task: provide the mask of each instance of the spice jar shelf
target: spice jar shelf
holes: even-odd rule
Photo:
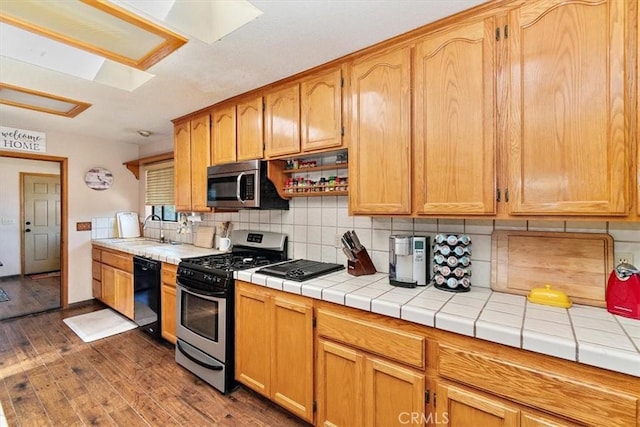
[[[348,163],[343,163],[341,164],[336,164],[324,165],[312,167],[307,167],[292,169],[283,169],[282,172],[286,174],[303,173],[318,171],[328,170],[343,169],[348,169]]]
[[[336,190],[324,191],[324,187],[322,191],[317,191],[295,192],[286,192],[291,188],[283,188],[284,192],[287,197],[304,197],[325,196],[344,196],[348,195],[348,191],[344,190],[339,190],[341,191]],[[320,187],[304,187],[309,189],[318,188],[322,188]]]

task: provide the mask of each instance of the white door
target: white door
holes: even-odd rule
[[[23,227],[24,269],[23,274],[31,274],[55,271],[60,269],[61,188],[59,175],[23,174]]]

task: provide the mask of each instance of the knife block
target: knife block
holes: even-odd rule
[[[374,266],[365,248],[354,254],[358,258],[354,261],[348,260],[347,264],[347,272],[352,275],[357,276],[374,274],[377,271]]]

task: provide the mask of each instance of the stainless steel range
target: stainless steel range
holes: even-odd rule
[[[232,249],[230,253],[182,259],[178,266],[177,277],[177,306],[176,329],[177,340],[175,361],[223,393],[227,393],[235,387],[234,370],[234,271],[248,269],[272,264],[286,260],[287,238],[285,234],[258,231],[236,230],[232,236]]]

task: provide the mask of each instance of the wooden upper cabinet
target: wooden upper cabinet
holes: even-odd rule
[[[354,62],[351,69],[350,84],[351,115],[349,150],[349,200],[351,212],[355,214],[411,214],[411,48],[405,47],[375,56],[361,59]]]
[[[495,18],[489,18],[484,21],[455,25],[451,30],[424,38],[416,47],[415,72],[415,103],[414,126],[415,131],[414,164],[414,211],[420,214],[495,214],[496,168],[496,65]]]
[[[257,159],[263,158],[264,133],[263,118],[263,100],[261,96],[250,100],[239,102],[236,107],[237,119],[237,161]]]
[[[300,107],[299,84],[297,83],[291,85],[269,93],[265,97],[265,154],[267,158],[271,158],[295,154],[300,151]]]
[[[205,114],[197,118],[191,120],[191,186],[192,196],[191,211],[210,211],[206,204],[207,184],[207,168],[210,164],[210,152],[211,148],[210,137],[210,118],[209,114]]]
[[[548,0],[526,3],[509,13],[508,37],[510,110],[508,116],[508,166],[509,170],[508,209],[510,214],[612,215],[627,215],[630,179],[629,175],[630,147],[625,126],[625,0]]]
[[[174,128],[174,202],[176,211],[187,211],[191,209],[191,129],[190,122],[186,121],[175,125]]]
[[[212,111],[211,122],[211,165],[235,162],[236,160],[236,105],[227,105],[229,106],[216,108]]]
[[[324,149],[338,148],[342,146],[342,73],[340,67],[322,73],[303,81],[300,86],[301,104],[301,143],[302,151],[310,151]]]
[[[206,204],[207,178],[207,168],[211,161],[210,148],[210,117],[208,113],[187,121],[174,125],[174,200],[176,211],[210,211]]]

